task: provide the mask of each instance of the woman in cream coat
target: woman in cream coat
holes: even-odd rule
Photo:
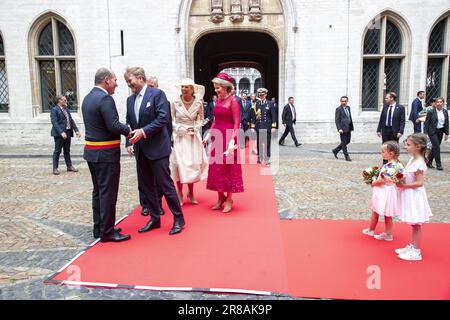
[[[208,164],[208,160],[205,149],[202,144],[201,129],[204,124],[204,111],[202,99],[204,92],[204,87],[200,85],[195,84],[192,79],[187,78],[175,87],[182,93],[171,105],[171,110],[173,129],[173,147],[171,157],[171,172],[173,180],[176,182],[178,195],[180,201],[180,205],[183,205],[183,184],[188,184],[188,190],[187,197],[192,204],[199,204],[194,195],[194,183],[203,180],[207,178]]]

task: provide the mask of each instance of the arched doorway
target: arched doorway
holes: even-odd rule
[[[209,33],[201,37],[195,45],[194,52],[194,77],[196,82],[205,86],[205,101],[210,100],[214,91],[211,81],[218,72],[226,68],[241,67],[249,67],[257,69],[261,74],[264,83],[269,91],[269,97],[276,97],[278,101],[279,91],[279,49],[276,40],[269,35],[263,32],[241,31],[229,31],[225,32],[219,32]]]
[[[238,92],[240,93],[244,93],[248,94],[250,91],[250,80],[247,78],[242,78],[239,82]]]

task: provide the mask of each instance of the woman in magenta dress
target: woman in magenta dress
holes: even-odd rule
[[[231,212],[233,203],[232,194],[244,191],[241,165],[239,159],[238,151],[236,151],[238,130],[240,126],[240,108],[237,99],[232,93],[233,86],[232,79],[227,73],[219,73],[212,81],[214,85],[218,98],[214,111],[214,121],[207,136],[202,143],[206,144],[209,138],[212,138],[211,152],[209,162],[207,185],[207,189],[217,191],[218,195],[218,201],[211,209],[218,210],[223,207],[223,213]]]

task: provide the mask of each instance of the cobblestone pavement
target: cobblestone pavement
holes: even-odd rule
[[[0,299],[226,299],[291,299],[287,297],[263,297],[247,295],[223,295],[196,293],[158,292],[81,288],[62,286],[44,285],[43,280],[62,266],[93,241],[92,236],[90,191],[91,183],[88,167],[81,157],[81,146],[74,144],[72,152],[74,165],[79,169],[78,173],[66,172],[61,157],[60,176],[51,175],[51,146],[0,147]],[[298,148],[289,145],[280,149],[280,167],[274,178],[280,217],[284,219],[369,219],[368,203],[372,190],[361,182],[360,170],[380,162],[379,145],[350,145],[353,161],[335,160],[330,151],[333,145],[305,145]],[[450,223],[450,217],[447,192],[450,186],[450,157],[447,143],[443,159],[445,171],[430,170],[426,178],[426,186],[435,221]],[[130,212],[138,202],[134,159],[123,157],[120,190],[117,207],[118,218]],[[401,160],[406,161],[408,157],[402,153]]]

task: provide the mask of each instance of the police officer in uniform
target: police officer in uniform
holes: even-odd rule
[[[264,88],[259,88],[257,92],[259,99],[256,103],[255,107],[250,110],[251,127],[255,129],[257,134],[257,146],[258,162],[259,164],[264,160],[266,165],[270,165],[271,147],[271,130],[276,128],[277,114],[273,102],[266,100],[267,96],[268,90]]]
[[[131,128],[119,122],[119,117],[114,100],[111,96],[117,86],[117,78],[111,70],[104,68],[100,68],[95,75],[95,86],[84,99],[82,105],[82,111],[85,128],[85,140],[84,158],[88,164],[93,184],[92,205],[93,209],[94,231],[94,238],[100,238],[100,242],[117,242],[129,240],[131,236],[122,234],[120,229],[115,228],[116,206],[120,175],[121,135],[130,136]]]

